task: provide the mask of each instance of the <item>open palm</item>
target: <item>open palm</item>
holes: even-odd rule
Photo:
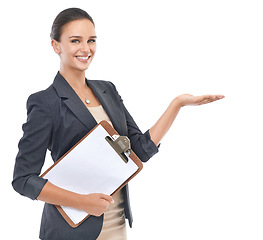
[[[221,99],[225,97],[222,95],[208,95],[196,96],[188,94],[184,94],[179,96],[178,95],[177,99],[180,102],[181,106],[194,105],[201,105],[216,101]]]

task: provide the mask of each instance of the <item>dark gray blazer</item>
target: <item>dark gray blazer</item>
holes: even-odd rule
[[[36,199],[40,193],[47,180],[39,177],[44,162],[47,149],[51,151],[52,160],[56,161],[97,124],[95,120],[91,114],[62,75],[58,72],[52,85],[45,90],[31,95],[28,99],[27,104],[27,121],[23,126],[24,133],[19,143],[19,149],[14,170],[13,188],[19,193],[32,199]],[[87,84],[92,90],[104,108],[111,120],[115,129],[122,135],[128,136],[131,142],[132,149],[144,163],[158,151],[158,147],[152,142],[148,131],[143,134],[139,129],[131,116],[126,109],[114,85],[110,82],[97,80],[95,81],[86,79]],[[103,222],[103,215],[99,217],[91,216],[83,223],[78,227],[74,229],[67,224],[54,206],[50,204],[45,204],[42,217],[40,232],[40,238],[44,240],[93,240],[97,238],[101,230]],[[129,221],[130,227],[132,224],[132,216],[129,204],[128,185],[123,188],[125,216]]]

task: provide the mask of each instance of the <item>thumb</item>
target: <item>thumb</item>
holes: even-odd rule
[[[110,203],[114,203],[114,201],[112,197],[113,196],[110,196],[105,194],[101,194],[100,196],[102,200],[103,199],[109,202]]]

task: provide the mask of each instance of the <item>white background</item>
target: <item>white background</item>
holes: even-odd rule
[[[94,19],[98,36],[96,57],[86,73],[87,78],[109,80],[115,84],[128,109],[142,130],[145,131],[152,126],[169,104],[173,98],[182,93],[201,94],[224,94],[226,99],[204,106],[183,108],[167,136],[163,139],[160,152],[144,165],[144,170],[130,183],[131,199],[134,218],[134,227],[128,230],[128,239],[225,240],[263,240],[263,196],[262,192],[263,176],[262,138],[263,134],[262,94],[263,38],[263,1],[249,0],[224,0],[216,1],[206,0],[162,1],[144,0],[122,1],[124,0],[72,1],[16,1],[1,3],[1,13],[0,17],[1,31],[0,45],[1,49],[1,189],[1,235],[9,239],[38,239],[40,221],[43,203],[20,196],[11,187],[12,176],[18,142],[22,135],[21,125],[26,121],[26,100],[31,93],[47,88],[52,82],[59,68],[59,59],[51,48],[49,35],[52,22],[58,13],[68,7],[79,7],[85,9]],[[45,168],[52,163],[48,152]]]

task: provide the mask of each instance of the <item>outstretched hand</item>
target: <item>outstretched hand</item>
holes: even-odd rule
[[[160,118],[149,131],[152,140],[156,145],[157,146],[166,133],[170,128],[176,117],[181,107],[189,105],[201,105],[216,101],[220,99],[223,99],[225,97],[222,95],[211,95],[195,96],[188,94],[183,94],[173,99],[173,100],[169,106]]]
[[[188,94],[184,94],[179,96],[175,98],[180,104],[181,107],[189,105],[201,105],[213,102],[224,98],[224,96],[222,95],[209,95],[195,96]]]

